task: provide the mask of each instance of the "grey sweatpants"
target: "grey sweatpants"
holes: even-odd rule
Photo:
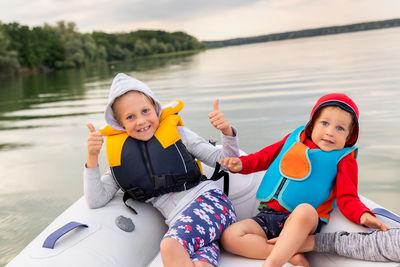
[[[321,233],[317,233],[315,236],[315,250],[318,252],[322,252],[336,254],[347,257],[371,261],[378,261],[382,262],[389,261],[400,262],[400,228],[393,228],[384,232],[380,230],[375,230],[371,232],[367,232],[351,233],[347,232]]]

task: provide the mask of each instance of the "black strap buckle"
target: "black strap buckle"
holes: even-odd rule
[[[133,205],[128,205],[127,202],[130,199],[140,201],[142,202],[146,200],[145,194],[142,188],[136,187],[128,189],[124,192],[123,199],[124,204],[129,208],[136,214],[138,214],[136,210],[131,206]]]
[[[139,187],[132,187],[134,188],[127,189],[125,193],[128,194],[129,197],[135,200],[142,201],[146,200],[145,195],[145,193],[143,189]]]
[[[164,190],[169,186],[170,182],[169,183],[170,178],[169,175],[161,175],[159,176],[154,176],[154,189],[155,191],[159,191],[160,189],[164,189]]]

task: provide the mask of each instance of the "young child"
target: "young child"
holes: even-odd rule
[[[218,99],[214,103],[214,111],[209,114],[210,121],[222,134],[222,148],[217,148],[182,125],[179,115],[175,115],[176,103],[168,105],[174,112],[168,112],[169,108],[163,108],[152,92],[144,83],[124,74],[118,74],[113,80],[105,113],[105,119],[108,125],[101,133],[95,131],[93,125],[87,124],[90,131],[88,138],[88,156],[84,172],[84,194],[89,208],[100,208],[110,201],[119,189],[123,190],[127,196],[137,200],[149,202],[162,213],[169,228],[160,245],[162,259],[165,266],[218,266],[219,248],[217,241],[225,228],[236,221],[236,216],[231,202],[212,180],[205,180],[193,158],[195,158],[212,167],[223,157],[239,157],[239,152],[236,131],[229,123],[218,108]],[[110,169],[101,177],[98,165],[98,158],[103,142],[102,134],[108,136],[106,144],[107,155]]]
[[[219,161],[231,171],[246,174],[263,170],[267,170],[257,192],[257,199],[261,201],[259,208],[260,212],[257,216],[236,223],[227,228],[222,237],[221,241],[224,248],[230,252],[250,258],[265,259],[264,266],[281,266],[289,260],[294,265],[308,266],[308,262],[302,254],[296,254],[308,237],[314,233],[318,233],[323,223],[328,223],[330,212],[335,199],[339,208],[346,217],[355,223],[385,231],[387,227],[360,201],[357,191],[357,163],[356,159],[357,149],[354,145],[357,141],[359,129],[358,122],[359,113],[356,104],[347,96],[343,94],[328,94],[318,100],[311,113],[310,119],[306,126],[299,127],[280,141],[263,149],[258,152],[237,158],[226,158]],[[266,241],[278,237],[275,244],[271,244]]]

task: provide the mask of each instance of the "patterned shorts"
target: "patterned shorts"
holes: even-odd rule
[[[204,261],[218,267],[220,251],[218,241],[223,231],[230,225],[237,221],[237,218],[232,203],[222,191],[218,189],[214,189],[204,193],[196,199],[184,210],[175,223],[164,236],[164,238],[170,237],[175,239],[185,247],[193,261]]]
[[[268,239],[271,239],[279,236],[288,217],[289,217],[290,213],[284,212],[280,212],[267,208],[263,208],[256,216],[252,218],[253,220],[257,222],[264,231]],[[315,231],[315,234],[319,232],[323,223],[323,221],[319,220],[318,225]]]

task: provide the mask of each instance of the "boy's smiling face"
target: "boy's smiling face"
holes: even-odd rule
[[[114,103],[115,116],[119,122],[125,129],[129,136],[138,140],[147,141],[152,138],[159,125],[159,119],[156,112],[154,105],[147,96],[142,93],[135,91],[129,91],[117,99]]]
[[[338,107],[329,106],[322,109],[319,115],[315,120],[313,124],[311,136],[312,141],[322,150],[328,152],[333,150],[337,150],[342,149],[345,145],[351,132],[352,128],[353,120],[352,115],[348,112]]]

